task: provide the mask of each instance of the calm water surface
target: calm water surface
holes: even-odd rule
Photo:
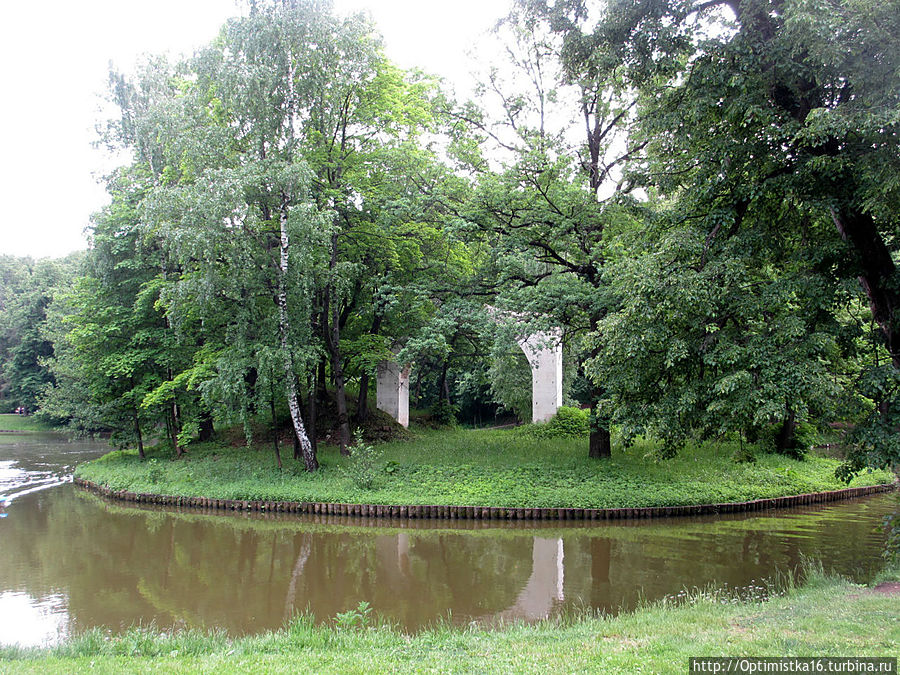
[[[830,505],[752,515],[574,525],[382,520],[214,513],[117,505],[78,490],[66,482],[73,465],[107,451],[105,445],[36,434],[0,434],[0,505],[0,576],[0,644],[47,644],[94,625],[118,630],[139,623],[165,627],[220,627],[235,635],[279,627],[296,612],[308,610],[324,621],[366,599],[378,613],[411,630],[448,616],[455,623],[540,619],[566,609],[588,606],[613,611],[706,584],[747,587],[800,564],[804,556],[822,560],[826,568],[865,582],[881,568],[882,518],[897,509],[897,496],[888,495]]]

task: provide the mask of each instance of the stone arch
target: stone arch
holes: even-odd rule
[[[553,417],[562,404],[563,394],[563,368],[561,331],[557,330],[549,332],[541,331],[518,339],[517,342],[527,357],[532,373],[532,422],[537,423],[547,422]]]
[[[548,421],[555,415],[563,401],[563,370],[561,330],[554,329],[549,331],[539,331],[517,339],[517,343],[526,356],[532,371],[532,422],[538,423]],[[380,361],[377,367],[376,390],[376,407],[387,413],[405,428],[409,426],[409,380],[410,368],[391,361]]]

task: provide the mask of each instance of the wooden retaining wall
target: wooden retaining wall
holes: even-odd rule
[[[776,508],[803,506],[847,499],[892,491],[898,484],[868,486],[742,502],[660,507],[587,509],[583,508],[521,508],[431,505],[388,505],[221,499],[113,491],[109,488],[80,478],[73,478],[74,485],[103,497],[125,502],[195,508],[276,513],[289,513],[420,519],[503,520],[553,520],[592,521],[685,516],[761,511]]]

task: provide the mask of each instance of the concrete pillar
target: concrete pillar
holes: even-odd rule
[[[557,332],[549,333],[539,332],[517,340],[527,358],[532,370],[532,422],[536,423],[547,422],[555,415],[563,401],[563,375],[562,344]]]
[[[400,424],[406,428],[409,424],[409,376],[410,370],[408,366],[402,369],[398,363],[387,361],[380,361],[377,367],[376,392],[376,407],[387,413]]]

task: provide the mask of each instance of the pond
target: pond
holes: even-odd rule
[[[825,568],[866,582],[880,569],[884,536],[882,518],[897,509],[897,497],[891,494],[806,508],[712,517],[590,523],[506,523],[494,521],[415,521],[240,513],[205,513],[111,503],[73,487],[67,480],[75,463],[100,455],[109,448],[97,442],[69,442],[63,437],[42,434],[0,435],[0,573],[0,644],[47,645],[93,625],[118,630],[135,624],[174,627],[220,628],[236,635],[277,628],[297,612],[308,611],[325,621],[365,600],[383,617],[411,631],[446,618],[456,624],[535,620],[585,606],[615,612],[693,587],[726,586],[753,593],[780,572],[799,567],[805,558],[821,560]]]

